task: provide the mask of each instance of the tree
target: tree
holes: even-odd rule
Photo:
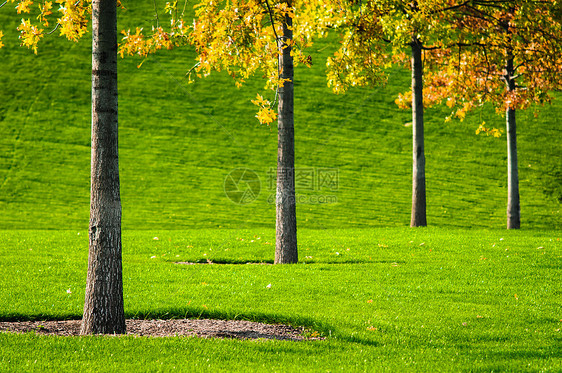
[[[207,75],[213,69],[220,70],[224,68],[241,83],[260,68],[268,77],[268,87],[276,90],[278,101],[277,115],[278,131],[277,179],[276,196],[276,241],[275,264],[295,263],[298,261],[294,155],[294,65],[293,54],[301,55],[295,45],[293,23],[295,12],[292,0],[283,0],[270,5],[269,0],[262,1],[242,1],[222,2],[204,1],[200,3],[190,41],[194,44],[199,55],[199,71],[204,71]],[[255,103],[261,107],[257,117],[263,123],[269,123],[275,119],[270,102],[259,96]]]
[[[37,25],[23,18],[19,28],[22,45],[29,47],[36,53],[38,42],[45,36],[59,29],[61,34],[74,41],[78,40],[87,32],[88,16],[92,14],[92,120],[91,185],[88,270],[84,313],[81,328],[81,334],[116,334],[125,333],[125,324],[123,298],[121,247],[121,212],[118,163],[117,80],[117,25],[116,18],[117,0],[74,1],[58,0],[60,17],[52,31],[46,32]],[[51,14],[52,2],[46,2],[39,5],[39,14],[37,18],[44,27],[48,27]],[[30,0],[18,0],[16,8],[18,13],[31,13],[30,8],[34,2]]]
[[[118,155],[118,102],[117,79],[117,0],[92,0],[92,144],[90,217],[89,230],[89,254],[86,293],[83,318],[81,328],[81,334],[122,334],[126,331],[124,314],[121,245],[121,212]]]
[[[508,178],[507,229],[519,229],[521,223],[518,167],[516,111],[527,108],[533,104],[541,104],[550,101],[549,91],[562,89],[560,70],[562,63],[562,3],[552,0],[544,1],[516,0],[514,1],[472,1],[462,9],[462,14],[451,21],[455,28],[462,31],[459,35],[462,41],[456,50],[444,52],[443,58],[449,62],[443,68],[446,84],[442,85],[441,97],[448,97],[449,107],[458,106],[457,115],[463,119],[469,109],[491,102],[500,113],[504,113],[506,118]],[[500,131],[482,126],[477,132],[484,131],[499,136]]]
[[[278,147],[276,201],[276,240],[275,263],[296,263],[298,259],[296,209],[295,180],[294,165],[295,161],[294,140],[294,99],[293,88],[294,71],[292,51],[293,32],[292,28],[293,24],[290,12],[285,12],[282,24],[282,37],[278,42],[279,54],[279,79],[284,82],[278,89],[279,94],[278,115]],[[286,3],[289,8],[292,0]]]
[[[342,93],[351,86],[370,85],[378,85],[385,82],[385,69],[394,64],[408,65],[412,72],[411,91],[399,96],[396,103],[403,108],[412,107],[412,148],[413,152],[412,183],[412,202],[410,227],[427,226],[426,211],[426,188],[424,132],[424,106],[430,106],[440,99],[432,95],[434,87],[424,91],[424,74],[435,65],[427,62],[435,57],[434,51],[449,48],[451,43],[455,43],[455,32],[451,29],[447,19],[458,12],[467,2],[458,3],[454,1],[428,1],[371,0],[359,2],[348,0],[343,6],[339,6],[340,2],[335,1],[325,8],[329,15],[324,16],[326,23],[339,30],[342,36],[341,47],[328,62],[328,82],[336,93]]]
[[[413,131],[412,135],[413,153],[412,184],[412,201],[410,226],[414,227],[427,225],[426,212],[426,191],[424,129],[424,121],[423,116],[424,112],[423,97],[423,73],[422,44],[416,36],[413,36],[411,44],[411,60],[412,82],[412,125]]]
[[[276,192],[276,241],[275,264],[294,263],[298,262],[295,182],[294,125],[294,66],[299,64],[310,65],[310,57],[304,55],[303,49],[311,44],[311,28],[310,24],[317,7],[306,1],[283,0],[270,2],[269,0],[227,1],[202,0],[195,6],[196,12],[193,22],[186,21],[184,13],[176,2],[168,5],[165,10],[171,17],[171,28],[167,32],[157,23],[150,35],[144,35],[141,29],[126,32],[121,47],[121,54],[145,56],[162,48],[168,49],[188,43],[194,45],[198,54],[196,66],[189,71],[200,77],[209,75],[213,71],[226,70],[235,80],[238,87],[259,70],[266,78],[266,87],[275,91],[273,103],[258,94],[253,103],[260,107],[256,116],[261,123],[269,124],[277,119],[278,129],[277,185]],[[277,103],[277,113],[271,108]]]

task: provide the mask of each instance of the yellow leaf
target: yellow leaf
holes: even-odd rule
[[[256,117],[260,122],[262,124],[266,124],[268,125],[277,119],[277,113],[276,113],[269,107],[265,107],[261,109],[260,109],[256,115]]]
[[[252,100],[251,102],[256,105],[262,107],[269,106],[270,104],[270,102],[266,100],[259,94],[257,94],[257,96],[256,100]]]
[[[284,78],[286,79],[279,79],[278,82],[278,86],[280,87],[284,87],[284,83],[286,82],[290,82],[292,80],[288,78]]]
[[[32,0],[21,0],[16,7],[17,12],[18,14],[23,13],[28,13],[30,12],[29,7],[30,6],[34,3],[33,2]]]
[[[37,53],[37,45],[40,40],[43,36],[43,30],[38,28],[30,23],[29,19],[27,20],[22,19],[20,25],[17,29],[21,33],[20,37],[22,45],[27,47],[33,50],[36,55]]]

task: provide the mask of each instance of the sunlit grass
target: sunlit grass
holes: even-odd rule
[[[328,337],[326,341],[307,343],[219,341],[202,341],[190,338],[159,340],[147,338],[64,338],[0,335],[5,366],[43,369],[59,365],[75,370],[91,367],[134,369],[140,363],[130,356],[136,351],[144,351],[148,369],[184,369],[197,365],[213,370],[250,368],[260,370],[410,369],[464,370],[556,370],[562,368],[560,352],[562,246],[559,232],[508,232],[501,230],[454,230],[389,228],[345,230],[301,230],[299,234],[302,264],[281,266],[250,264],[205,264],[183,265],[175,262],[207,260],[225,263],[268,262],[273,258],[273,230],[208,230],[124,232],[124,264],[125,306],[128,317],[157,318],[208,317],[290,323],[309,327]],[[1,233],[2,249],[0,260],[0,318],[4,320],[80,318],[83,302],[88,238],[83,231],[6,231]],[[101,352],[112,351],[113,357]]]

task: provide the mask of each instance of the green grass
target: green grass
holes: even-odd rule
[[[268,199],[275,191],[270,186],[270,171],[276,169],[277,129],[260,126],[254,116],[257,108],[249,102],[263,89],[264,81],[257,78],[241,89],[236,89],[231,79],[222,73],[187,85],[185,74],[195,61],[190,47],[157,54],[137,70],[138,58],[120,60],[120,158],[124,229],[249,228],[274,228],[275,211]],[[20,19],[3,7],[0,16],[6,46],[0,52],[0,229],[84,229],[88,223],[90,108],[90,40],[72,44],[51,35],[41,47],[37,56],[19,46],[15,28]],[[411,199],[411,128],[403,125],[411,121],[410,112],[399,110],[393,100],[410,85],[408,71],[392,70],[387,86],[352,90],[347,95],[333,95],[324,78],[325,59],[334,47],[321,40],[311,51],[314,67],[297,69],[295,83],[296,165],[302,169],[334,168],[339,171],[338,189],[307,190],[305,185],[297,185],[297,193],[307,196],[334,196],[338,203],[303,203],[298,206],[298,227],[319,228],[406,226],[409,222]],[[506,138],[495,139],[474,135],[479,123],[485,120],[489,126],[504,128],[503,118],[489,108],[474,113],[464,122],[443,122],[448,110],[439,107],[426,112],[428,223],[435,226],[497,228],[506,227]],[[556,121],[562,111],[560,99],[534,119],[531,111],[519,113],[518,119],[522,212],[522,227],[532,229],[561,229],[562,167],[562,130]],[[224,194],[223,181],[230,171],[241,166],[256,171],[263,185],[258,200],[246,205],[233,204]],[[152,1],[131,3],[128,11],[120,13],[122,29],[141,23],[150,25]]]
[[[301,343],[266,341],[201,340],[194,338],[74,338],[0,334],[1,349],[0,370],[46,370],[55,368],[69,370],[163,370],[237,370],[348,370],[527,371],[557,371],[562,369],[561,343],[562,299],[560,289],[562,258],[561,232],[508,232],[501,230],[480,230],[380,228],[341,230],[301,230],[299,236],[303,264],[279,266],[246,264],[180,265],[175,261],[196,261],[202,258],[230,263],[270,261],[273,257],[271,242],[275,233],[269,229],[238,230],[130,231],[124,233],[124,272],[126,313],[128,317],[152,318],[209,317],[290,323],[310,327],[326,336],[327,340]],[[0,320],[80,318],[83,304],[87,246],[85,231],[8,231],[0,233],[3,249],[0,256]]]

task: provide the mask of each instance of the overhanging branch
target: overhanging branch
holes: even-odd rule
[[[451,10],[457,9],[465,6],[469,4],[470,2],[470,0],[464,2],[463,3],[448,7],[438,10],[430,12],[428,13],[431,15],[440,13],[445,12]]]
[[[275,28],[275,24],[271,8],[268,0],[265,0],[265,2],[269,16],[271,21],[272,27],[275,37],[277,43],[278,43],[280,39],[277,33]]]

